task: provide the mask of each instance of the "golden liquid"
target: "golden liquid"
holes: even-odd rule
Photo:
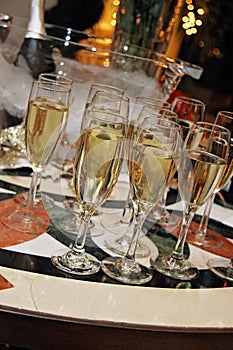
[[[87,210],[93,213],[95,209],[103,203],[112,192],[117,181],[120,173],[123,160],[124,150],[124,137],[121,135],[111,131],[107,128],[96,127],[88,130],[80,136],[77,143],[75,160],[74,163],[74,188],[77,200],[83,210]]]
[[[218,184],[217,189],[217,190],[221,190],[222,189],[227,185],[231,178],[233,174],[233,144],[231,139],[230,150],[230,155],[221,178]]]
[[[38,99],[30,101],[25,123],[25,129],[26,149],[28,158],[32,166],[43,168],[49,161],[57,145],[65,126],[68,115],[68,109],[62,104],[55,100],[43,98],[38,98]]]
[[[139,143],[133,145],[129,161],[130,182],[133,190],[133,199],[138,205],[139,211],[146,212],[152,208],[161,196],[167,184],[167,182],[173,172],[175,160],[173,159],[169,148],[167,148],[154,137],[151,134],[145,133],[140,136]]]
[[[179,176],[179,183],[180,193],[183,200],[188,203],[192,205],[193,208],[198,208],[205,203],[215,190],[221,177],[225,167],[226,163],[222,158],[213,155],[205,151],[199,150],[188,150],[188,157],[184,158],[181,163],[180,167]]]

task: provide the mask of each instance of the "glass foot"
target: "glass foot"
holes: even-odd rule
[[[229,265],[229,260],[227,261],[223,259],[210,259],[208,262],[208,266],[211,271],[218,276],[223,279],[233,282],[233,267]]]
[[[118,238],[114,238],[106,240],[105,241],[105,246],[111,251],[117,254],[121,255],[125,255],[128,249],[131,238],[125,234]],[[144,258],[149,256],[150,255],[150,251],[149,247],[145,244],[142,243],[139,238],[139,240],[136,249],[135,258]]]
[[[100,268],[100,262],[93,256],[87,253],[80,254],[76,253],[71,250],[62,250],[55,252],[51,258],[53,265],[64,272],[75,275],[90,275],[94,274],[98,272]]]
[[[108,217],[103,218],[101,221],[102,226],[108,230],[110,232],[115,234],[119,233],[119,229],[121,230],[125,230],[127,229],[130,222],[130,219],[126,217],[119,217],[119,218],[114,215],[110,216],[109,214]]]
[[[6,215],[2,216],[1,220],[4,225],[13,230],[19,231],[24,233],[37,234],[45,232],[49,225],[49,219],[44,218],[41,216],[37,215],[32,211],[26,214],[22,211],[24,210],[23,208],[21,212],[20,210],[18,210],[9,215]]]
[[[113,257],[108,257],[101,262],[101,267],[104,273],[110,277],[114,279],[122,282],[126,284],[140,285],[144,284],[148,282],[152,279],[153,275],[153,271],[142,265],[130,260],[125,258]]]
[[[175,226],[179,224],[180,220],[175,216],[165,209],[166,210],[153,210],[148,214],[147,219],[148,220],[154,222],[155,222],[160,225],[173,226]]]
[[[207,234],[201,234],[197,232],[190,230],[188,233],[187,238],[188,239],[186,239],[188,243],[195,245],[199,247],[210,248],[218,248],[222,246],[223,242],[223,240],[213,233],[208,233],[208,231],[207,230]]]
[[[160,255],[157,257],[153,257],[153,255],[150,259],[151,266],[157,271],[166,276],[171,277],[175,279],[182,280],[186,280],[184,281],[195,279],[198,275],[198,270],[195,266],[191,265],[189,261],[182,259],[176,259],[174,258],[170,255]]]

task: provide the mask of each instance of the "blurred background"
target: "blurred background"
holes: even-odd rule
[[[135,45],[141,46],[185,60],[203,67],[204,73],[198,81],[185,76],[177,89],[182,93],[204,101],[207,106],[207,114],[214,115],[220,110],[233,110],[233,60],[232,56],[233,48],[232,40],[233,30],[232,22],[233,10],[233,2],[228,0],[92,0],[74,1],[68,0],[45,0],[45,18],[46,22],[74,28],[110,39],[107,43],[111,47],[112,43],[121,40],[133,40]],[[30,10],[30,0],[0,0],[0,12],[4,12],[14,16],[28,17]]]

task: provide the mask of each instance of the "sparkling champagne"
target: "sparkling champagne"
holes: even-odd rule
[[[76,153],[74,163],[74,188],[77,200],[83,210],[87,210],[91,213],[107,199],[112,192],[117,181],[120,173],[123,160],[124,150],[124,138],[121,133],[113,132],[109,127],[104,127],[96,126],[91,129],[87,129],[78,139],[76,147]]]
[[[140,211],[145,212],[149,211],[155,204],[162,194],[170,177],[174,175],[175,169],[175,160],[168,144],[165,144],[148,132],[143,132],[138,142],[133,145],[130,151],[130,158],[128,163],[130,175],[130,181],[133,192],[133,198],[137,203]]]
[[[29,102],[28,111],[26,116],[25,127],[26,133],[25,137],[26,141],[26,149],[28,158],[33,167],[38,168],[43,168],[49,161],[57,145],[66,124],[68,113],[68,109],[60,102],[56,100],[45,98],[38,98]]]
[[[183,158],[180,165],[179,177],[179,181],[180,193],[182,198],[185,202],[191,204],[192,208],[197,208],[203,205],[208,199],[215,190],[221,177],[226,165],[226,161],[222,158],[214,155],[203,150],[188,150],[188,156]]]

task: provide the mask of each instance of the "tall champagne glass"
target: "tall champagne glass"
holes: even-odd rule
[[[181,197],[184,202],[184,210],[183,219],[175,248],[169,255],[160,255],[155,258],[151,257],[151,263],[152,267],[164,275],[183,280],[190,280],[194,278],[198,275],[198,269],[191,264],[184,256],[184,246],[189,228],[191,222],[195,213],[208,199],[214,192],[219,181],[224,171],[229,154],[230,133],[227,129],[211,123],[203,122],[197,122],[191,129],[186,139],[178,173],[179,188]]]
[[[41,181],[42,179],[41,174],[38,174],[38,179],[36,193],[34,200],[34,204],[35,208],[41,209],[43,207],[47,210],[52,208],[54,206],[54,202],[52,198],[45,194],[41,194]],[[72,88],[73,81],[69,78],[65,76],[59,75],[52,73],[42,73],[40,74],[39,75],[38,80],[53,83],[57,83],[62,84],[71,90]],[[26,205],[27,202],[28,192],[24,192],[15,196],[15,199],[19,204]]]
[[[88,126],[81,135],[77,141],[76,146],[76,153],[74,161],[74,169],[73,179],[75,195],[81,211],[80,218],[81,223],[77,233],[76,239],[72,249],[68,249],[56,252],[52,255],[52,263],[60,270],[76,275],[88,275],[96,273],[100,267],[99,261],[93,256],[85,252],[85,242],[91,218],[97,208],[108,198],[117,182],[120,173],[123,160],[126,129],[125,120],[116,114],[112,114],[102,110],[101,117],[99,112],[93,111]]]
[[[216,248],[222,246],[223,242],[219,236],[212,233],[208,232],[208,226],[209,218],[214,201],[215,196],[217,192],[224,188],[229,182],[233,174],[233,112],[227,111],[218,112],[214,122],[218,125],[225,127],[229,130],[231,134],[230,151],[228,160],[223,175],[220,180],[214,192],[207,202],[204,210],[200,224],[197,231],[190,230],[187,238],[189,242],[194,244],[198,246],[207,247],[212,247]]]
[[[171,122],[158,118],[157,120],[153,119],[153,123],[149,120],[145,119],[140,129],[137,129],[137,138],[134,133],[129,140],[127,149],[130,179],[130,184],[133,207],[133,219],[131,223],[132,232],[131,241],[124,257],[108,257],[101,262],[101,267],[106,274],[112,278],[128,284],[143,284],[151,280],[153,276],[153,271],[135,261],[135,253],[139,235],[144,221],[148,213],[160,196],[166,184],[166,180],[169,175],[170,170],[179,154],[181,148],[179,145],[179,133],[176,129],[171,127]]]
[[[129,191],[121,216],[116,218],[115,216],[104,218],[101,221],[102,225],[110,231],[118,234],[112,238],[111,237],[106,239],[105,242],[106,247],[111,251],[117,254],[123,255],[127,252],[129,244],[131,240],[131,235],[130,231],[131,229],[129,226],[133,213],[133,208],[131,198],[131,191]],[[141,110],[137,116],[137,120],[131,121],[130,122],[128,130],[128,139],[135,138],[137,134],[137,130],[140,130],[140,126],[146,118],[152,118],[151,122],[154,118],[155,122],[158,118],[164,117],[167,112],[167,109],[162,111],[162,115],[160,112],[162,109],[155,107],[152,103],[154,99],[145,98],[143,97],[141,102],[141,99],[139,107],[134,105],[134,109],[138,111]],[[135,254],[136,258],[141,258],[146,257],[150,255],[150,249],[146,244],[142,242],[140,235],[137,246]],[[169,110],[168,110],[170,118],[170,116],[173,121],[175,115],[173,111],[171,116]],[[160,106],[163,102],[159,100],[155,100],[159,105]],[[142,105],[142,100],[145,104],[145,100],[149,105]],[[127,212],[128,216],[125,216]],[[176,125],[175,123],[171,125]]]
[[[107,112],[114,113],[121,116],[125,120],[125,124],[128,124],[129,108],[129,98],[123,94],[123,91],[121,91],[116,88],[108,87],[108,89],[104,90],[101,84],[102,90],[97,91],[93,94],[92,98],[89,103],[88,108],[85,109],[82,119],[80,132],[83,133],[88,126],[90,121],[93,117],[92,111],[94,111],[96,116],[99,114],[101,116],[103,111]],[[71,214],[62,219],[62,220],[58,225],[64,230],[70,233],[76,233],[76,224],[78,217],[76,214]],[[73,199],[73,208],[75,205],[78,210],[78,207],[76,199]],[[91,88],[94,89],[100,88],[98,84]],[[95,211],[95,215],[100,213],[101,209],[98,209],[98,211]],[[92,237],[94,237],[96,233],[91,233]],[[69,200],[69,204],[71,204],[71,200]],[[93,220],[92,225],[94,226]]]
[[[64,130],[68,116],[70,92],[70,88],[58,83],[50,82],[34,81],[32,84],[25,121],[25,130],[26,150],[28,159],[32,166],[33,172],[27,203],[25,207],[18,206],[17,210],[9,215],[3,216],[1,219],[5,225],[12,229],[29,233],[41,232],[41,227],[45,226],[43,218],[38,215],[34,207],[34,199],[36,194],[37,184],[43,170],[49,163],[55,151],[57,145],[60,140]]]

